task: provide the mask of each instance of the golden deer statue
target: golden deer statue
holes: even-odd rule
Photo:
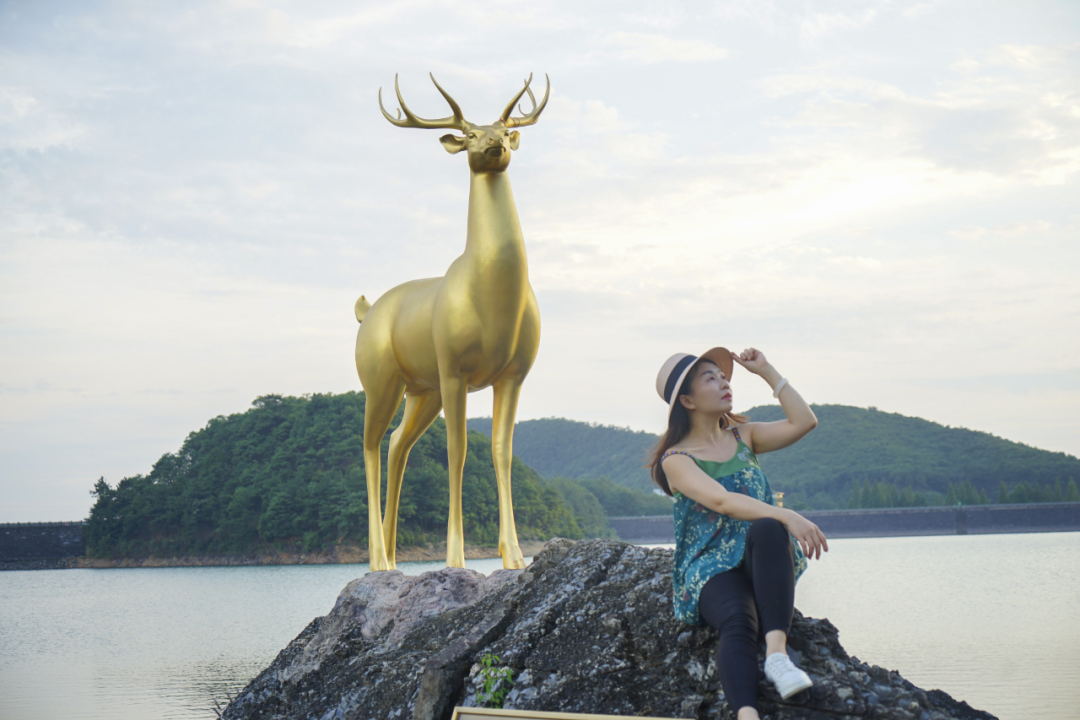
[[[518,544],[511,497],[512,436],[519,393],[538,351],[541,318],[529,280],[525,246],[506,168],[521,136],[511,129],[534,124],[548,102],[550,80],[539,106],[530,88],[531,76],[495,122],[481,126],[468,122],[454,99],[430,76],[454,115],[432,121],[415,116],[404,102],[395,75],[395,89],[400,108],[396,118],[385,111],[379,90],[380,110],[393,125],[406,128],[455,129],[464,135],[444,134],[439,140],[451,155],[466,150],[471,177],[465,250],[441,277],[416,280],[393,287],[372,305],[361,295],[354,308],[360,324],[356,344],[356,365],[365,394],[364,456],[368,490],[370,570],[395,569],[397,513],[403,475],[410,450],[443,409],[446,423],[450,495],[447,540],[447,566],[464,567],[464,541],[462,521],[462,479],[467,447],[466,393],[493,387],[492,450],[498,485],[500,524],[498,549],[505,568],[524,568],[524,560]],[[381,442],[405,394],[405,415],[391,437],[388,460],[385,520],[380,516]],[[510,116],[527,91],[533,109],[519,117]]]

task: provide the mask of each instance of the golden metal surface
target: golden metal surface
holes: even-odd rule
[[[460,707],[455,707],[451,720],[490,720],[494,719],[517,720],[529,719],[540,720],[627,720],[626,716],[621,716],[590,714],[558,712],[528,711],[524,710]],[[674,720],[669,718],[649,717],[639,717],[635,720]]]
[[[520,389],[537,355],[541,320],[529,280],[525,246],[506,169],[521,137],[512,128],[534,124],[548,101],[550,81],[539,105],[530,87],[532,76],[492,125],[476,125],[466,121],[457,103],[431,78],[450,106],[453,115],[435,121],[416,117],[403,101],[395,75],[395,91],[401,109],[395,118],[383,108],[380,88],[378,101],[385,118],[398,127],[430,129],[453,128],[463,135],[444,134],[439,140],[450,154],[466,151],[471,174],[465,252],[451,264],[444,277],[416,280],[394,287],[371,305],[362,295],[354,310],[360,324],[356,344],[356,366],[366,395],[364,453],[368,491],[370,570],[395,569],[397,511],[403,474],[410,449],[442,410],[446,421],[450,496],[447,542],[447,566],[465,567],[461,494],[466,448],[466,393],[492,387],[494,392],[492,447],[497,480],[500,521],[499,550],[505,569],[526,566],[518,544],[511,497],[512,434]],[[380,513],[380,444],[404,395],[404,418],[391,437],[388,460],[385,520]],[[534,109],[520,117],[510,117],[523,94],[528,93]]]

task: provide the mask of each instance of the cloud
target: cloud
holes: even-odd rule
[[[696,63],[720,60],[728,57],[728,51],[709,42],[696,39],[681,39],[662,35],[620,31],[606,33],[598,41],[599,46],[615,50],[618,60],[644,64],[675,63]]]
[[[38,99],[16,88],[0,86],[0,148],[24,152],[76,146],[88,136],[88,129],[86,125],[54,109],[50,109]]]
[[[786,19],[786,15],[779,10],[773,0],[724,0],[715,4],[712,9],[712,13],[721,21],[728,22],[743,20],[749,20],[769,34],[775,33],[778,24]]]
[[[559,172],[565,174],[568,166],[576,167],[575,173],[583,173],[592,178],[633,175],[660,162],[669,162],[671,157],[668,136],[662,132],[644,133],[633,123],[626,120],[619,109],[594,99],[580,100],[560,95],[551,100],[543,118],[548,130],[557,136],[556,142],[539,161],[546,166],[560,168]]]
[[[800,36],[805,42],[813,43],[826,36],[845,31],[855,31],[876,19],[879,13],[879,7],[870,6],[856,12],[813,12],[805,14],[800,21]]]
[[[1056,234],[1059,229],[1054,224],[1041,220],[1034,220],[1025,222],[1015,222],[991,227],[979,226],[965,226],[949,232],[949,236],[968,242],[985,242],[989,241],[1012,242],[1023,241],[1028,244],[1040,242]]]
[[[968,61],[950,66],[954,72],[931,91],[916,94],[889,83],[850,74],[838,68],[821,67],[817,72],[771,75],[760,82],[765,95],[772,98],[800,98],[798,111],[774,121],[792,130],[813,129],[819,134],[831,130],[851,143],[850,128],[856,128],[871,142],[882,142],[897,155],[906,154],[926,158],[941,167],[967,174],[990,174],[1004,179],[1022,173],[1040,184],[1060,184],[1080,170],[1080,94],[1072,87],[1080,62],[1080,47],[1024,49],[1022,58],[1053,58],[1053,68],[1036,74],[1033,69],[1050,64],[1045,60],[1014,63],[1003,73],[993,63]],[[983,53],[986,57],[1016,58],[1016,49],[998,47]],[[1022,77],[1012,75],[1018,67]]]
[[[362,293],[373,299],[400,282],[441,275],[465,247],[469,181],[465,157],[445,154],[435,133],[393,128],[379,114],[374,96],[399,73],[408,102],[421,116],[445,116],[445,103],[425,77],[431,69],[473,120],[493,120],[529,72],[552,74],[552,98],[539,124],[525,129],[509,170],[544,323],[544,339],[518,416],[560,415],[656,430],[663,418],[650,389],[657,364],[677,349],[715,343],[762,347],[812,400],[882,407],[1016,437],[1015,408],[993,406],[991,379],[946,393],[925,391],[926,378],[961,378],[997,357],[1024,357],[1026,374],[1052,373],[1080,351],[1080,338],[1060,330],[1080,323],[1077,265],[1077,46],[1054,44],[1057,31],[1022,7],[969,14],[909,3],[799,6],[732,2],[718,8],[643,2],[610,7],[567,3],[509,6],[431,2],[376,7],[199,3],[139,10],[92,1],[58,12],[43,6],[4,18],[0,104],[0,178],[7,202],[0,204],[0,393],[0,508],[15,514],[6,489],[30,482],[59,496],[80,483],[141,472],[213,415],[244,410],[257,394],[355,390],[353,301]],[[1035,444],[1076,451],[1080,427],[1060,398],[1032,392],[1024,413],[1046,419]],[[772,402],[767,389],[740,382],[740,403]],[[1000,27],[1024,29],[1023,47]],[[71,502],[85,510],[87,484]]]
[[[653,3],[645,7],[633,7],[621,17],[624,21],[633,25],[642,25],[655,29],[659,29],[669,32],[674,31],[687,20],[687,11],[682,7],[669,3],[657,4]]]
[[[898,4],[887,0],[859,3],[854,7],[846,2],[818,2],[801,6],[793,4],[778,4],[772,0],[723,0],[712,5],[712,14],[724,21],[750,21],[769,34],[794,34],[802,46],[812,47],[833,36],[843,33],[850,35],[863,31],[876,21],[886,18],[895,22],[909,21],[931,13],[940,5],[940,1]]]
[[[869,271],[875,272],[882,270],[883,264],[879,259],[857,256],[854,257],[846,256],[828,258],[827,262],[840,268],[848,268],[862,272]]]
[[[1023,70],[1043,70],[1056,66],[1067,66],[1071,65],[1075,68],[1077,51],[1080,50],[1080,42],[1067,46],[1014,45],[1010,44],[1000,45],[991,49],[985,53],[987,63],[1014,67]]]

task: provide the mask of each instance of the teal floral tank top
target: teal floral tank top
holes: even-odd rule
[[[717,574],[736,568],[743,559],[746,534],[751,522],[734,519],[711,510],[675,491],[674,517],[676,545],[673,569],[674,614],[682,622],[694,625],[705,624],[699,613],[699,596],[706,582]],[[735,432],[738,442],[736,455],[725,463],[692,458],[701,469],[731,492],[741,492],[770,505],[775,505],[773,493],[754,453],[742,441]],[[806,570],[807,561],[797,542],[793,539],[796,561],[796,580]]]

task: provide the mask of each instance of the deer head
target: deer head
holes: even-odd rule
[[[466,121],[457,102],[429,75],[436,87],[450,105],[453,115],[442,119],[430,120],[417,117],[408,108],[401,95],[395,74],[395,90],[400,106],[396,119],[383,108],[380,87],[379,94],[380,109],[389,122],[399,127],[430,129],[447,128],[459,130],[463,135],[446,134],[439,139],[448,153],[454,154],[467,150],[470,169],[474,172],[502,172],[509,166],[511,151],[518,148],[521,134],[511,129],[534,124],[546,105],[550,90],[550,82],[548,78],[544,97],[538,106],[530,86],[532,77],[525,81],[524,86],[510,102],[498,119],[490,125],[477,125]],[[522,117],[511,117],[511,113],[526,92],[530,98],[533,109],[527,113],[519,106]]]

